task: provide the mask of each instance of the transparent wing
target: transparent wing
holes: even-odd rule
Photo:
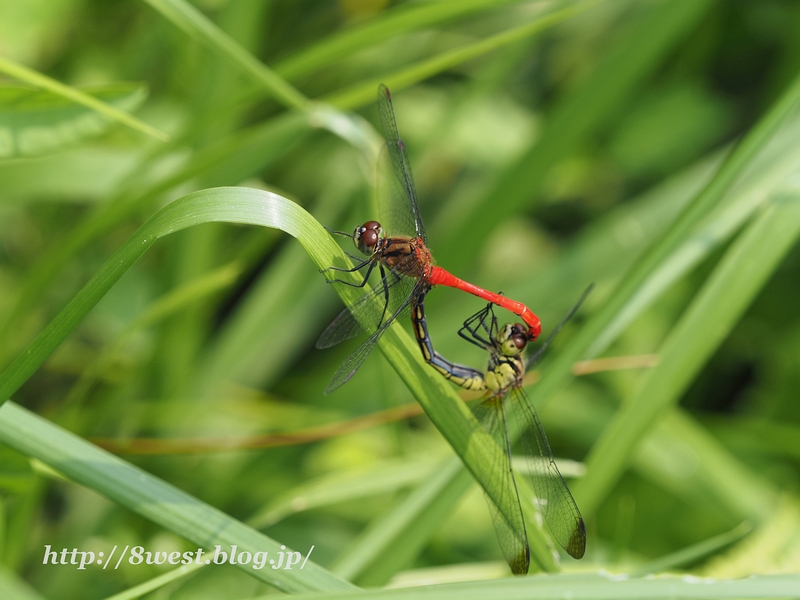
[[[516,388],[510,393],[512,415],[521,420],[522,430],[520,444],[528,466],[528,476],[538,499],[538,505],[553,535],[558,542],[572,557],[579,559],[584,555],[586,543],[586,534],[585,525],[576,503],[554,460],[545,432],[535,408],[522,388]]]
[[[378,284],[365,294],[350,308],[345,308],[327,327],[320,336],[315,344],[318,349],[329,348],[353,337],[365,330],[374,332],[411,294],[418,280],[403,276],[395,270],[384,268],[385,275]]]
[[[544,343],[537,349],[535,353],[526,360],[525,367],[526,371],[535,365],[541,358],[549,345],[561,330],[571,319],[591,292],[594,286],[592,282],[586,289],[576,303],[562,320],[552,331]]]
[[[492,465],[492,473],[496,480],[496,488],[501,489],[505,495],[504,499],[510,500],[505,504],[515,507],[515,513],[510,519],[503,513],[489,495],[485,494],[501,549],[514,575],[522,575],[528,572],[530,561],[530,552],[525,524],[516,484],[510,463],[510,446],[508,436],[508,426],[502,398],[488,398],[473,408],[473,412],[480,423],[502,449],[499,455],[503,457],[498,464]]]
[[[403,303],[387,318],[382,323],[373,334],[359,346],[342,364],[337,370],[332,379],[324,391],[326,395],[332,392],[348,381],[356,372],[366,359],[391,323],[398,318],[403,318],[410,313],[411,294],[409,295]]]
[[[399,135],[393,109],[390,91],[382,84],[378,89],[378,104],[381,129],[386,141],[379,158],[377,187],[378,213],[381,224],[389,236],[407,235],[413,237],[420,237],[427,245],[427,239],[417,203],[415,187],[410,164],[405,146]]]

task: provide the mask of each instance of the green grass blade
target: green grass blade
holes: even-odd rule
[[[171,170],[152,183],[147,176],[148,162],[101,208],[90,215],[67,234],[66,238],[53,245],[29,271],[25,284],[6,321],[0,327],[0,363],[4,365],[18,341],[13,336],[14,328],[56,275],[79,251],[137,211],[145,209],[160,199],[164,193],[195,178],[200,180],[199,185],[208,187],[239,182],[282,157],[299,143],[310,131],[308,120],[303,113],[289,112],[256,126],[203,147],[186,164],[176,170]]]
[[[111,287],[150,246],[159,238],[194,225],[210,222],[248,223],[279,228],[297,237],[303,231],[306,249],[314,258],[321,259],[321,249],[327,240],[329,256],[340,251],[318,223],[297,205],[274,194],[242,188],[218,188],[194,193],[169,204],[146,222],[100,270],[32,343],[24,353],[16,359],[0,377],[0,397],[9,398],[73,330]],[[312,231],[319,235],[316,240]]]
[[[663,225],[711,179],[713,165],[704,163],[685,175],[650,192],[639,203],[643,205],[631,213],[630,206],[619,211],[619,216],[612,216],[610,221],[599,223],[596,234],[588,233],[586,242],[576,244],[573,252],[550,273],[534,279],[535,285],[551,291],[564,288],[564,272],[568,273],[569,280],[582,281],[578,265],[589,274],[606,273],[612,264],[624,263],[631,247],[620,246],[616,234],[621,224],[633,220],[644,229],[643,238],[647,239],[652,233],[663,233]],[[678,254],[656,271],[669,270],[674,280],[726,240],[765,200],[766,195],[794,168],[798,159],[795,144],[797,123],[795,122],[759,160],[753,174],[738,183],[733,201],[693,235]],[[702,431],[684,426],[676,431],[677,424],[660,438],[667,440],[677,437],[691,443],[695,441],[703,446],[697,453],[713,462],[713,466],[701,465],[700,472],[704,475],[692,479],[700,487],[707,486],[714,501],[730,504],[737,518],[758,518],[772,505],[773,495],[761,490],[761,482],[749,478],[746,468],[716,445],[710,447]],[[526,291],[527,287],[518,292],[511,293],[512,297],[528,297],[536,291]],[[547,560],[549,550],[544,547],[540,563]],[[597,433],[585,440],[587,444],[601,432],[598,425]],[[609,254],[607,244],[612,244],[617,250]],[[654,464],[661,464],[664,459],[658,459]],[[648,304],[642,300],[641,309]]]
[[[674,408],[658,422],[639,446],[632,461],[632,468],[636,475],[665,491],[688,506],[701,507],[712,507],[722,526],[734,527],[743,521],[762,523],[774,514],[779,495],[777,488],[764,477],[742,462],[702,426],[683,410]],[[611,405],[598,402],[588,396],[579,399],[573,397],[567,402],[551,403],[546,410],[547,421],[555,432],[570,432],[581,445],[588,446],[601,435],[603,430],[613,418],[614,410]]]
[[[433,470],[432,465],[417,458],[407,460],[384,460],[365,468],[361,468],[333,474],[310,481],[273,500],[269,505],[248,520],[248,524],[259,529],[268,527],[291,515],[303,511],[370,496],[395,492],[403,488],[412,486],[431,476]]]
[[[780,195],[731,247],[663,345],[660,364],[650,372],[635,398],[624,406],[594,446],[587,459],[587,476],[578,482],[574,489],[575,495],[584,510],[591,514],[627,467],[637,444],[668,407],[673,406],[755,297],[800,234],[800,194],[785,192]]]
[[[46,599],[26,582],[26,581],[4,566],[0,570],[0,593],[5,600],[44,600]]]
[[[186,576],[204,567],[204,564],[191,564],[182,566],[121,592],[108,597],[104,600],[134,600],[162,587],[167,584]]]
[[[134,117],[130,114],[77,89],[66,85],[4,57],[0,57],[0,71],[18,80],[47,91],[89,108],[113,120],[161,141],[167,141],[170,136]]]
[[[757,158],[758,153],[773,135],[777,133],[783,121],[800,101],[800,75],[791,84],[772,108],[730,154],[715,175],[703,189],[681,213],[667,231],[632,266],[612,296],[604,305],[586,324],[572,341],[549,365],[548,374],[534,389],[531,396],[537,404],[546,402],[547,398],[571,378],[571,370],[574,363],[587,357],[588,351],[626,308],[629,302],[648,280],[651,274],[663,260],[667,259],[691,233],[693,229],[722,199],[738,175]],[[607,344],[611,340],[605,337]]]
[[[460,242],[465,239],[484,239],[495,226],[518,210],[530,210],[531,200],[540,196],[539,189],[552,167],[575,152],[585,140],[598,131],[625,103],[646,77],[653,72],[664,59],[708,11],[713,4],[712,0],[681,0],[674,2],[664,2],[652,7],[611,49],[585,81],[556,105],[552,113],[548,115],[542,134],[524,156],[498,176],[495,183],[470,216],[459,220],[460,226],[447,228],[436,237],[442,249],[436,253],[439,260],[455,269],[473,263],[476,251]]]
[[[6,402],[0,410],[0,440],[25,455],[39,460],[76,482],[96,491],[152,521],[205,548],[212,549],[218,544],[228,551],[233,543],[241,550],[253,553],[266,551],[275,556],[282,549],[279,543],[123,460],[106,452],[11,402]],[[309,560],[303,570],[271,569],[253,569],[251,565],[238,565],[244,572],[279,589],[288,592],[345,590],[353,586]]]
[[[144,0],[151,6],[189,35],[199,40],[228,58],[241,68],[272,96],[289,108],[305,109],[309,102],[302,94],[258,60],[237,42],[220,29],[197,9],[183,0]]]
[[[751,219],[754,212],[768,201],[772,191],[783,184],[784,180],[795,170],[800,159],[800,148],[795,141],[800,133],[800,120],[794,118],[775,138],[736,184],[723,204],[705,219],[692,235],[687,238],[675,252],[651,273],[626,306],[595,341],[592,348],[604,349],[639,315],[677,281],[723,244],[745,223]]]
[[[711,503],[735,522],[745,519],[754,523],[761,523],[772,515],[779,498],[779,492],[769,480],[738,459],[722,444],[687,413],[679,409],[674,409],[664,417],[648,435],[640,447],[641,451],[635,459],[638,474],[644,477],[657,478],[659,484],[690,502]],[[690,477],[675,477],[686,464],[685,455],[675,451],[677,439],[680,446],[702,458]]]
[[[79,403],[88,392],[98,378],[113,362],[133,334],[160,321],[173,315],[196,302],[233,284],[242,272],[242,265],[237,262],[233,262],[196,277],[174,289],[152,303],[118,335],[116,340],[99,351],[95,359],[85,367],[78,380],[73,386],[63,403],[64,407]]]
[[[324,596],[341,600],[433,600],[459,598],[501,598],[508,600],[569,598],[575,600],[661,600],[700,599],[717,600],[737,598],[763,599],[768,598],[795,598],[800,596],[800,575],[753,576],[743,579],[716,579],[693,577],[663,577],[648,579],[627,579],[623,576],[587,574],[558,575],[481,581],[394,589],[370,590]],[[268,600],[268,596],[262,596],[257,600]],[[300,598],[321,598],[308,595]]]
[[[1,85],[0,90],[0,157],[33,156],[50,152],[98,135],[106,131],[113,121],[93,110],[46,90],[33,89],[27,86]],[[139,107],[148,94],[144,85],[132,83],[121,83],[83,88],[83,93],[120,110],[131,111]]]
[[[729,531],[650,562],[636,569],[630,576],[639,577],[653,573],[664,572],[693,564],[739,541],[753,529],[749,523],[744,522]]]
[[[435,499],[448,484],[461,473],[460,482],[462,486],[468,486],[472,483],[468,476],[464,477],[460,461],[450,460],[431,477],[412,492],[403,502],[370,525],[353,546],[340,556],[332,570],[346,579],[355,581],[361,579],[365,580],[364,585],[372,586],[384,584],[393,573],[409,565],[421,545],[429,538],[436,526],[445,517],[446,512],[437,511],[435,522],[419,518],[424,509],[431,515]],[[394,557],[394,565],[381,560],[388,553]]]
[[[398,572],[410,566],[436,531],[437,526],[450,514],[472,484],[472,478],[459,462],[453,461],[438,470],[405,500],[370,526],[353,546],[337,561],[333,571],[364,586],[372,587],[385,584]],[[553,573],[559,570],[549,539],[539,526],[528,521],[528,539],[530,547],[532,568],[541,571]]]
[[[0,398],[7,399],[22,385],[73,330],[113,285],[158,238],[200,223],[223,222],[257,225],[278,228],[297,238],[317,267],[346,263],[346,256],[323,227],[298,205],[272,193],[246,188],[216,188],[190,194],[166,206],[143,225],[112,257],[28,347],[0,376]],[[495,453],[503,452],[480,425],[446,380],[438,376],[422,360],[415,344],[396,322],[381,339],[379,346],[439,430],[504,513],[514,514],[507,495],[497,486],[489,466],[501,460]],[[355,302],[364,290],[342,285],[335,288],[348,305]]]
[[[386,84],[390,89],[399,90],[410,86],[466,62],[513,43],[524,39],[586,11],[604,0],[586,0],[545,14],[524,25],[500,33],[465,47],[446,52],[396,72],[387,74],[324,97],[322,100],[343,109],[351,109],[363,106],[374,101],[376,87],[381,83]]]
[[[654,269],[673,252],[683,240],[687,238],[694,226],[720,202],[736,180],[754,160],[770,139],[778,133],[785,119],[800,103],[800,73],[771,109],[733,150],[715,176],[706,187],[692,202],[662,238],[639,260],[626,280],[603,309],[603,315],[619,311]],[[603,347],[594,345],[589,347],[588,353],[591,357],[602,351]]]
[[[357,25],[335,34],[277,63],[274,68],[276,73],[288,79],[298,78],[329,65],[342,58],[359,50],[384,41],[398,35],[460,18],[483,10],[520,2],[520,0],[463,0],[455,3],[440,2],[417,5],[403,5],[385,13],[381,17],[362,25]]]

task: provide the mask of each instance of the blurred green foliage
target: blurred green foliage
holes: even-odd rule
[[[608,321],[599,321],[640,260],[671,228],[736,147],[790,91],[800,69],[800,5],[789,0],[606,0],[601,2],[480,0],[458,2],[161,0],[113,2],[98,0],[0,0],[0,56],[125,111],[171,137],[165,143],[16,76],[0,78],[0,368],[5,369],[147,219],[168,203],[195,190],[224,185],[263,188],[295,200],[324,225],[343,231],[371,218],[376,81],[391,86],[401,134],[409,149],[431,248],[439,264],[462,277],[525,302],[543,318],[546,333],[592,280],[598,287],[577,319],[561,334],[529,393],[537,404],[556,456],[587,462],[586,475],[569,481],[588,521],[588,552],[581,563],[563,558],[564,571],[638,573],[674,571],[724,578],[800,571],[800,507],[796,493],[800,463],[800,342],[798,222],[800,112],[792,108],[734,174],[735,180],[653,267]],[[129,544],[170,551],[197,547],[163,522],[142,517],[115,500],[116,480],[87,487],[63,480],[42,455],[58,460],[59,444],[93,455],[65,431],[126,451],[121,458],[155,476],[143,489],[159,489],[156,477],[295,550],[316,546],[311,561],[363,587],[497,577],[506,573],[481,492],[429,419],[403,407],[415,398],[378,351],[349,383],[328,398],[321,391],[355,343],[321,353],[313,342],[342,305],[300,243],[274,229],[209,222],[166,236],[144,254],[11,399],[53,423],[30,434],[27,455],[0,446],[0,598],[105,598],[169,572],[156,565],[84,570],[41,565],[44,545],[99,551]],[[147,598],[247,598],[267,594],[271,587],[234,567],[211,567],[157,581]],[[449,359],[480,367],[485,358],[454,335],[462,321],[482,305],[477,299],[440,288],[426,301],[433,340]],[[605,370],[568,379],[574,360],[659,354],[658,366]],[[529,582],[581,598],[573,580],[559,576]],[[763,595],[797,596],[797,578],[762,586]],[[544,546],[533,549],[542,570],[558,569]],[[668,597],[668,588],[641,588],[642,597]]]

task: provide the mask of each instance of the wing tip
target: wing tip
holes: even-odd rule
[[[338,371],[334,375],[332,379],[326,387],[323,393],[327,396],[328,395],[349,381],[353,376],[356,373],[357,369],[352,370],[344,376]]]
[[[321,336],[315,343],[315,348],[321,350],[327,349],[332,347],[336,345],[335,343],[331,343],[329,339],[325,339]]]
[[[522,555],[517,557],[511,562],[509,564],[513,575],[518,576],[524,576],[529,572],[530,564],[530,547],[526,542]]]
[[[567,546],[565,549],[569,555],[578,560],[584,556],[586,548],[586,530],[585,523],[582,517],[579,517],[578,522],[578,527],[574,530]]]

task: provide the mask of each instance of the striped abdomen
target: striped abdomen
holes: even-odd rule
[[[421,291],[413,302],[411,315],[414,332],[424,359],[428,363],[447,379],[463,388],[474,391],[483,391],[487,389],[483,373],[469,367],[451,362],[435,351],[428,333],[424,307],[424,296],[430,288],[426,288]]]

